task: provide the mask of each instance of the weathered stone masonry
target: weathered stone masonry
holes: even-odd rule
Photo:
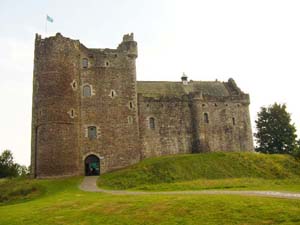
[[[163,155],[217,151],[253,151],[253,145],[249,111],[249,95],[242,92],[231,78],[226,82],[218,82],[188,81],[184,75],[181,82],[170,82],[136,81],[136,72],[137,44],[133,38],[133,34],[124,35],[122,43],[115,49],[88,49],[78,41],[66,38],[59,33],[52,37],[42,39],[40,35],[36,35],[35,47],[33,87],[32,131],[32,174],[36,177],[45,177],[83,175],[85,171],[85,160],[88,156],[93,155],[100,159],[100,169],[101,173],[125,167],[138,162],[144,158]]]

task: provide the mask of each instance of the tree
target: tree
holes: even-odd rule
[[[278,104],[276,103],[268,107],[261,107],[261,110],[258,114],[258,119],[254,122],[256,122],[257,133],[253,134],[256,138],[257,142],[256,151],[264,153],[277,154],[292,154],[297,151],[298,145],[295,125],[291,124],[291,120],[290,115],[286,110],[286,104]]]
[[[17,167],[13,160],[13,156],[11,151],[9,150],[4,150],[2,154],[0,156],[0,178],[5,177],[13,177],[18,175],[18,172]]]
[[[4,150],[2,154],[0,156],[0,178],[7,177],[26,176],[29,174],[29,171],[27,167],[25,166],[20,165],[14,162],[13,155],[11,151],[9,150]]]

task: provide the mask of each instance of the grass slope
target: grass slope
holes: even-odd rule
[[[14,204],[29,201],[38,198],[42,196],[51,196],[55,193],[64,191],[68,186],[72,185],[76,182],[78,182],[78,178],[74,178],[65,180],[66,179],[47,180],[43,180],[23,178],[13,178],[11,179],[0,179],[0,205]]]
[[[230,196],[222,195],[218,196],[208,195],[138,195],[134,196],[118,195],[112,195],[100,193],[89,193],[80,191],[77,187],[82,178],[68,178],[70,179],[48,180],[34,180],[45,192],[30,201],[26,200],[13,204],[5,204],[0,206],[0,224],[19,225],[34,225],[38,224],[49,225],[95,225],[93,224],[131,225],[164,224],[162,225],[183,224],[191,225],[198,224],[228,224],[232,225],[239,224],[251,225],[264,224],[300,224],[300,200],[266,198],[262,197]],[[0,186],[1,193],[3,186]]]
[[[276,189],[276,184],[280,185],[285,184],[288,190],[299,190],[300,184],[300,162],[296,161],[293,157],[286,155],[269,155],[253,153],[241,153],[233,152],[231,153],[217,153],[195,154],[162,157],[147,159],[138,164],[132,166],[125,169],[102,175],[98,181],[98,185],[105,188],[114,189],[129,189],[152,190],[180,190],[195,189],[218,188],[231,188],[260,187],[263,189]]]

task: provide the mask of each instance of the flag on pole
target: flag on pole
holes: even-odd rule
[[[51,17],[47,15],[46,19],[48,20],[46,21],[53,23],[54,21],[52,17],[51,19]]]

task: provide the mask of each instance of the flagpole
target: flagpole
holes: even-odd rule
[[[47,16],[46,14],[45,25],[45,38],[47,35]]]

